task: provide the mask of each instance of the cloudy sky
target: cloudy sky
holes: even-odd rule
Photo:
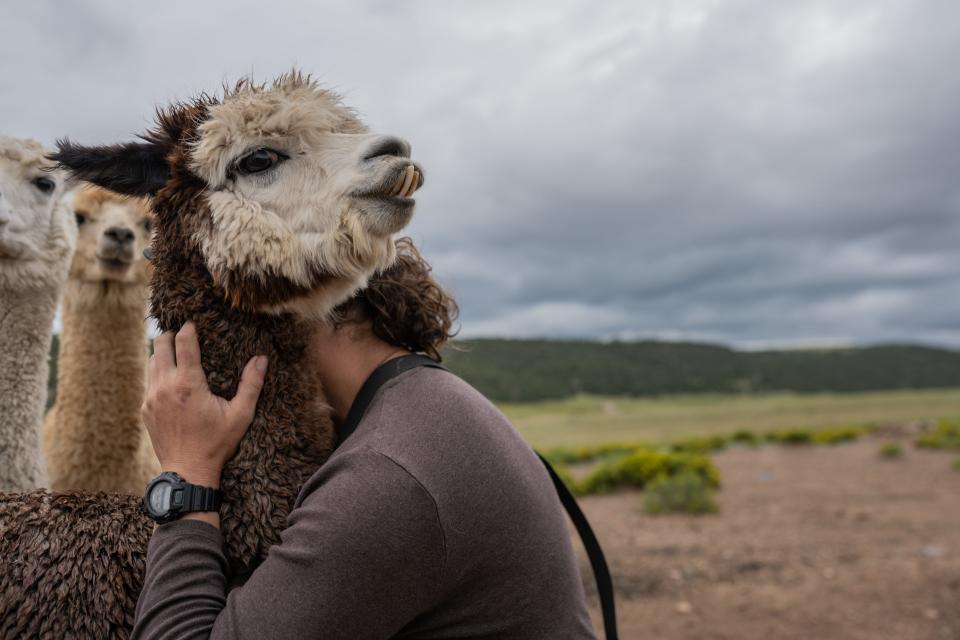
[[[408,138],[428,174],[411,232],[461,303],[463,335],[697,339],[752,347],[905,341],[960,346],[960,2],[872,0],[816,1],[724,0],[405,2],[49,2],[35,0],[5,5],[0,22],[0,132],[51,142],[63,134],[85,143],[122,141],[149,125],[154,107],[250,74],[263,80],[296,65],[342,92],[376,130]]]

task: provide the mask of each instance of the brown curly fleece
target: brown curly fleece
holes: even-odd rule
[[[254,420],[234,459],[225,467],[221,484],[226,498],[220,515],[233,581],[240,581],[265,558],[268,548],[276,543],[300,487],[331,453],[335,437],[329,409],[305,359],[309,327],[292,316],[260,316],[247,311],[257,303],[282,301],[306,291],[283,278],[251,279],[240,273],[220,273],[215,282],[189,238],[210,216],[203,191],[206,184],[187,169],[187,150],[214,99],[205,95],[194,102],[176,105],[158,114],[157,127],[140,143],[86,149],[63,141],[55,158],[83,179],[129,195],[152,195],[156,224],[153,247],[152,313],[163,330],[178,330],[188,319],[196,322],[207,379],[213,392],[228,398],[234,396],[243,365],[255,354],[267,354],[270,364]],[[134,496],[40,492],[0,495],[0,638],[127,638],[143,577],[145,552],[153,524],[141,514],[140,500]],[[328,275],[317,273],[313,287],[320,286]]]

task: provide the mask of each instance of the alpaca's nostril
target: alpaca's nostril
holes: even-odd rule
[[[104,231],[104,236],[119,244],[128,244],[132,242],[135,236],[133,231],[131,229],[124,227],[111,227]]]
[[[411,154],[411,148],[408,142],[400,138],[389,136],[385,136],[374,140],[363,156],[363,161],[370,161],[382,157],[398,157],[409,158]]]

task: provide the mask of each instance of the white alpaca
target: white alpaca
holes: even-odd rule
[[[66,174],[44,157],[45,150],[34,141],[0,137],[0,491],[23,491],[46,485],[46,475],[40,452],[40,434],[47,389],[49,352],[54,318],[77,237],[76,223],[64,200],[67,183]]]

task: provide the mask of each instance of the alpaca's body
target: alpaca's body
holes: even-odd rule
[[[59,296],[59,289],[52,288],[18,293],[0,290],[0,441],[0,491],[23,491],[48,485],[40,448],[40,428],[47,395],[48,371],[48,359],[54,318]]]
[[[76,239],[76,228],[70,212],[63,202],[66,177],[61,171],[51,171],[55,165],[43,157],[43,147],[32,141],[0,137],[0,492],[29,490],[46,485],[46,476],[40,450],[40,430],[47,393],[48,359],[54,317]]]
[[[141,494],[148,481],[159,473],[159,466],[141,421],[140,410],[145,395],[148,340],[146,323],[149,269],[141,251],[148,241],[149,211],[144,202],[121,197],[96,187],[86,187],[75,199],[74,206],[82,220],[77,249],[63,298],[56,404],[44,419],[43,448],[49,474],[49,487],[56,491],[73,489]],[[107,267],[102,264],[105,248],[118,251],[117,243],[104,233],[124,234],[124,262]]]
[[[43,447],[49,471],[49,487],[54,490],[76,489],[141,494],[148,481],[160,471],[141,421],[140,410],[145,391],[148,348],[145,322],[146,310],[146,288],[129,287],[120,290],[116,284],[78,282],[70,280],[64,293],[56,402],[44,420]]]
[[[304,360],[309,327],[292,319],[225,313],[224,302],[201,297],[184,306],[183,300],[172,300],[160,324],[166,328],[179,327],[189,317],[197,323],[205,368],[212,390],[228,397],[233,395],[243,366],[252,355],[267,353],[271,363],[250,433],[225,471],[221,485],[227,497],[220,515],[226,550],[237,580],[263,560],[270,545],[277,543],[300,486],[317,470],[332,450],[334,430],[323,395]],[[29,494],[0,495],[0,639],[31,637],[126,638],[132,625],[133,613],[142,584],[146,547],[154,524],[143,515],[140,496],[36,492]],[[182,294],[194,288],[198,281],[187,271]]]
[[[55,493],[37,491],[30,493],[0,495],[0,640],[39,639],[115,640],[128,637],[143,576],[147,545],[154,524],[142,514],[139,498],[125,495],[89,494],[77,492]]]
[[[244,365],[253,355],[266,354],[270,362],[253,422],[222,474],[221,528],[233,580],[259,565],[278,538],[301,485],[328,457],[335,441],[330,411],[307,357],[312,318],[322,317],[396,255],[391,235],[404,226],[412,213],[411,195],[421,182],[419,172],[410,173],[409,148],[370,133],[335,97],[294,73],[265,88],[242,84],[220,104],[208,97],[161,112],[157,128],[140,143],[92,149],[63,144],[57,157],[81,177],[131,195],[151,195],[156,224],[153,242],[151,309],[162,331],[178,330],[188,319],[196,323],[207,380],[214,394],[233,397]],[[143,575],[143,560],[151,524],[139,513],[139,497],[70,493],[55,495],[41,492],[27,495],[0,496],[0,639],[28,636],[126,638]],[[249,178],[239,168],[256,144],[279,146],[290,169]],[[109,558],[109,569],[95,575],[86,569],[95,558]],[[280,154],[271,152],[266,159],[279,164]],[[407,181],[395,188],[403,172]]]

